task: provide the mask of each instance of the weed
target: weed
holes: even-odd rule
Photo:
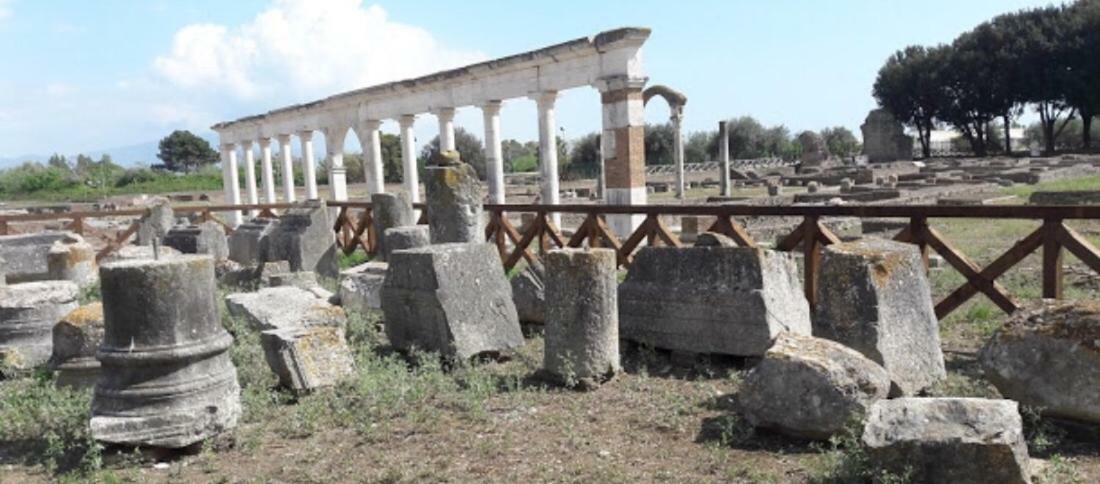
[[[1073,484],[1086,482],[1072,461],[1057,454],[1052,454],[1049,458],[1042,470],[1035,477],[1035,484]]]
[[[1044,419],[1042,415],[1043,409],[1039,407],[1022,405],[1020,411],[1024,427],[1025,435],[1030,453],[1044,455],[1061,444],[1066,434],[1065,430],[1052,423],[1049,419]]]
[[[836,484],[862,482],[872,482],[880,484],[898,484],[911,482],[911,470],[907,469],[901,474],[878,468],[872,463],[861,441],[862,425],[857,421],[852,421],[844,431],[830,438],[826,447],[818,446],[822,451],[818,466],[811,471],[810,482],[821,484]]]
[[[88,415],[91,399],[91,391],[56,388],[48,373],[39,373],[33,378],[5,382],[0,393],[0,444],[14,448],[24,448],[27,452],[24,457],[33,464],[41,465],[51,473],[61,474],[75,472],[82,474],[99,469],[102,465],[101,446],[92,439],[88,425]]]

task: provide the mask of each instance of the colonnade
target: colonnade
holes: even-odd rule
[[[623,28],[533,51],[409,80],[374,86],[213,126],[221,139],[226,202],[233,204],[262,202],[276,203],[272,140],[278,141],[284,202],[295,202],[295,173],[291,153],[291,137],[299,140],[306,199],[318,199],[312,134],[321,130],[325,138],[330,196],[333,200],[348,200],[344,148],[347,132],[353,130],[362,147],[365,181],[368,195],[385,191],[380,126],[387,120],[397,121],[401,140],[404,189],[415,203],[421,199],[417,169],[414,124],[418,116],[429,113],[436,118],[441,150],[455,150],[454,116],[457,108],[477,106],[483,114],[488,203],[506,203],[500,113],[503,102],[521,97],[535,102],[538,109],[541,179],[539,201],[547,205],[560,203],[555,105],[561,90],[585,86],[597,88],[601,94],[602,113],[601,154],[605,166],[606,202],[612,204],[645,204],[643,87],[648,79],[642,74],[640,48],[649,35],[649,29]],[[617,215],[608,217],[608,225],[619,234],[629,233],[640,221],[639,216]],[[254,147],[260,146],[260,188],[256,186]],[[242,197],[237,163],[243,159],[246,201]],[[232,223],[240,224],[244,214],[234,212]],[[560,214],[552,217],[560,225]]]

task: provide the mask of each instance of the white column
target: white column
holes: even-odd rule
[[[246,187],[249,205],[254,205],[259,203],[255,172],[255,163],[253,145],[253,141],[245,141],[240,144],[244,152],[245,173],[246,181]],[[249,211],[249,217],[254,217],[258,214],[258,210],[253,209]]]
[[[315,170],[315,163],[312,140],[313,132],[310,130],[302,130],[298,134],[301,144],[303,170],[305,178],[306,196],[306,200],[318,200],[318,195],[317,184]]]
[[[489,203],[505,204],[505,196],[504,173],[500,132],[500,117],[501,101],[490,101],[482,105],[485,134],[485,154],[488,174],[489,190]]]
[[[678,106],[671,107],[670,123],[673,129],[674,141],[673,149],[674,161],[676,172],[676,197],[682,200],[685,196],[684,149],[682,131],[682,126],[683,106]]]
[[[384,193],[384,180],[383,163],[381,147],[381,134],[379,130],[381,124],[380,120],[365,120],[360,122],[357,132],[363,150],[364,160],[364,174],[367,185],[368,194]]]
[[[726,121],[719,121],[719,128],[718,138],[719,148],[719,159],[721,167],[720,181],[721,195],[727,197],[732,195],[731,183],[729,179],[730,169],[730,162],[729,145],[728,130]]]
[[[228,204],[231,203],[232,197],[232,192],[231,188],[232,182],[229,172],[230,162],[230,154],[234,149],[234,145],[227,143],[222,143],[220,147],[221,162],[223,179],[223,196],[224,204]]]
[[[530,96],[537,101],[538,110],[540,170],[541,174],[541,192],[543,204],[559,205],[560,201],[558,169],[556,128],[554,114],[554,106],[557,96],[557,91],[547,91]],[[561,218],[560,213],[552,213],[551,218],[556,226],[561,230]]]
[[[229,198],[226,202],[231,205],[241,205],[241,199],[239,181],[237,155],[236,147],[231,145],[228,151],[228,158],[229,190]],[[242,213],[238,210],[230,211],[230,224],[233,228],[239,226],[243,221]]]
[[[415,203],[420,201],[418,171],[415,149],[415,132],[413,127],[415,120],[415,115],[402,115],[399,120],[402,151],[403,173],[403,184],[411,202]]]
[[[441,108],[432,112],[437,116],[439,125],[440,151],[456,150],[455,142],[454,127],[453,121],[455,113],[455,108]]]
[[[347,130],[347,126],[327,128],[324,130],[327,156],[329,161],[328,166],[328,175],[330,194],[333,200],[340,201],[346,201],[348,197],[346,179],[346,169],[344,165],[344,143]]]
[[[272,164],[271,138],[263,137],[258,141],[261,151],[261,180],[265,203],[277,203],[275,192]]]
[[[292,156],[292,152],[289,134],[282,134],[277,137],[280,144],[280,151],[282,162],[281,171],[281,175],[283,179],[284,197],[286,203],[291,203],[296,202],[294,174]]]

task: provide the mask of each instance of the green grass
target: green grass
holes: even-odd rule
[[[1089,176],[1070,178],[1045,182],[1033,185],[1016,185],[1001,189],[1004,193],[1017,196],[1025,200],[1035,191],[1065,191],[1088,190],[1096,190],[1100,189],[1100,175],[1089,175]]]
[[[372,259],[366,252],[359,248],[350,254],[346,254],[341,251],[338,257],[338,267],[342,270],[357,266],[367,262]]]

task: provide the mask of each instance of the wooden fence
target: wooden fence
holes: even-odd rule
[[[548,249],[562,247],[607,247],[616,250],[620,266],[630,266],[634,252],[643,245],[681,247],[682,241],[661,221],[662,216],[713,216],[716,221],[706,230],[725,234],[744,247],[759,246],[735,217],[797,217],[803,220],[788,234],[779,238],[774,248],[781,251],[800,251],[804,256],[804,287],[806,297],[813,305],[818,282],[817,277],[823,247],[840,241],[821,221],[826,217],[897,218],[908,220],[908,225],[892,238],[917,245],[926,262],[931,251],[937,253],[967,280],[935,305],[936,313],[941,319],[980,292],[1008,314],[1020,308],[1020,303],[996,280],[1036,250],[1042,253],[1042,297],[1061,298],[1063,289],[1063,253],[1069,251],[1092,270],[1100,274],[1100,250],[1064,222],[1068,220],[1100,220],[1100,206],[819,206],[669,205],[621,206],[599,205],[484,205],[487,213],[486,240],[496,245],[506,270],[512,269],[522,259],[533,261]],[[983,268],[929,225],[929,219],[960,219],[1009,219],[1042,221],[1041,225]],[[333,227],[339,247],[348,254],[360,249],[372,254],[376,247],[369,202],[327,202],[338,210]],[[125,216],[141,216],[146,210],[123,210],[115,211],[0,216],[0,235],[9,235],[11,222],[68,220],[65,228],[84,235],[86,219]],[[173,207],[177,213],[197,213],[201,219],[221,222],[213,213],[235,210],[255,211],[260,217],[273,217],[288,204]],[[636,230],[625,238],[618,238],[606,225],[606,215],[636,215],[644,218]],[[568,239],[549,217],[555,212],[583,216],[583,221]],[[139,228],[135,221],[126,230],[104,237],[108,243],[99,256],[105,256],[126,242]],[[532,215],[529,222],[519,229],[509,219],[524,213]],[[420,223],[426,223],[425,206],[415,205],[422,212]]]

